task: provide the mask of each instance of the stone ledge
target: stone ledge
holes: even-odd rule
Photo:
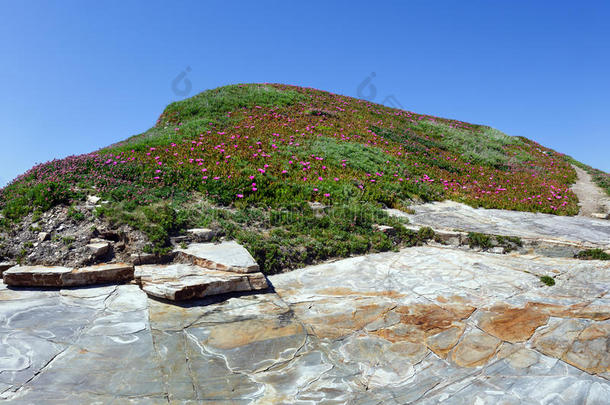
[[[195,265],[178,263],[164,266],[153,265],[137,266],[135,272],[135,280],[142,286],[142,290],[149,295],[174,301],[178,301],[234,292],[242,292],[267,289],[268,285],[266,279],[261,272],[243,274],[207,269]]]
[[[4,283],[10,286],[33,287],[69,287],[111,283],[120,283],[132,280],[134,273],[134,269],[133,265],[121,263],[115,263],[113,264],[102,264],[78,269],[56,266],[44,267],[46,266],[15,266],[4,272]]]

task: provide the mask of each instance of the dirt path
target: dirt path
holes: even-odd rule
[[[593,182],[589,173],[579,167],[573,166],[577,173],[578,177],[576,183],[572,186],[572,190],[579,198],[580,211],[578,215],[592,217],[598,217],[591,214],[606,214],[610,213],[610,197],[599,187]]]

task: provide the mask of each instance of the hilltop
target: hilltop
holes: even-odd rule
[[[120,245],[111,254],[121,256],[137,249],[161,255],[170,251],[189,227],[210,227],[214,238],[236,239],[247,246],[267,274],[329,258],[387,250],[416,244],[431,235],[406,229],[399,219],[389,217],[381,208],[395,208],[407,211],[412,203],[451,200],[478,207],[568,215],[578,214],[578,199],[570,188],[577,178],[572,164],[589,171],[595,182],[610,194],[610,176],[528,139],[507,135],[490,127],[415,113],[313,89],[277,84],[240,84],[211,89],[188,99],[170,104],[150,130],[92,153],[44,163],[29,170],[0,191],[1,230],[0,258],[24,262],[53,264],[101,260],[83,256],[84,246],[99,235],[115,239]],[[396,232],[378,232],[374,226],[390,225]]]

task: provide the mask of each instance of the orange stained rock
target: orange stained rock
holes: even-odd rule
[[[553,304],[530,302],[526,304],[526,308],[531,308],[555,317],[570,318],[580,318],[596,320],[606,320],[610,319],[610,311],[608,307],[594,306],[587,302],[568,306],[564,306]]]
[[[405,295],[392,290],[366,292],[354,291],[347,288],[339,287],[333,288],[326,288],[318,291],[318,293],[322,295],[345,296],[353,295],[360,296],[370,297],[371,296],[378,296],[392,298],[400,298],[405,297]]]
[[[329,338],[334,339],[349,335],[355,331],[361,330],[367,325],[372,322],[383,317],[393,307],[389,304],[382,305],[376,304],[359,304],[357,301],[353,303],[355,307],[350,313],[346,311],[347,305],[333,306],[337,303],[332,300],[320,300],[313,304],[307,303],[300,303],[294,306],[294,310],[297,315],[307,326],[309,332],[320,338]]]
[[[230,349],[243,346],[257,342],[291,336],[298,335],[302,335],[305,340],[305,332],[300,324],[296,323],[291,323],[283,326],[279,319],[255,319],[218,325],[213,327],[206,343],[220,349]]]
[[[464,367],[476,367],[487,363],[494,355],[501,342],[502,341],[479,330],[475,330],[468,333],[455,347],[452,353],[452,360],[458,365]]]
[[[459,323],[451,327],[436,334],[427,337],[425,341],[428,348],[441,358],[445,358],[450,350],[457,344],[464,330],[464,324]]]
[[[521,308],[495,307],[491,309],[491,312],[484,313],[479,321],[479,326],[488,333],[505,341],[512,342],[522,342],[528,340],[533,334],[537,328],[547,323],[549,316],[541,312],[531,308]]]
[[[449,328],[455,320],[460,320],[464,318],[459,316],[435,304],[416,304],[414,305],[404,306],[396,308],[395,312],[399,313],[401,318],[401,323],[405,324],[414,325],[424,332],[432,330],[441,330]]]

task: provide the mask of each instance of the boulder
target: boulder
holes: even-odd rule
[[[38,235],[38,241],[41,242],[45,241],[49,239],[50,239],[50,234],[47,232],[40,232]]]
[[[190,235],[198,242],[208,242],[215,236],[215,232],[213,230],[206,228],[195,228],[191,229],[188,229],[187,232]]]
[[[121,263],[116,263],[112,264],[103,264],[76,269],[67,267],[53,266],[15,266],[5,271],[3,275],[4,283],[10,286],[37,287],[67,287],[111,283],[121,283],[133,279],[134,271],[133,265]]]
[[[4,272],[12,267],[13,267],[17,264],[10,262],[1,262],[0,265],[0,276],[1,278]]]
[[[109,252],[110,248],[110,243],[105,241],[103,241],[99,242],[91,243],[86,246],[95,257],[99,257],[104,255]]]
[[[135,267],[135,279],[142,287],[143,291],[152,296],[175,301],[198,298],[214,295],[233,292],[241,292],[266,289],[268,285],[266,279],[261,272],[254,273],[240,274],[207,269],[195,265],[178,263],[169,265],[148,265]]]
[[[259,267],[254,259],[246,249],[235,241],[230,241],[217,244],[209,243],[197,243],[189,245],[186,249],[176,249],[174,252],[178,253],[178,258],[199,266],[214,270],[242,273],[249,273],[259,271]]]

